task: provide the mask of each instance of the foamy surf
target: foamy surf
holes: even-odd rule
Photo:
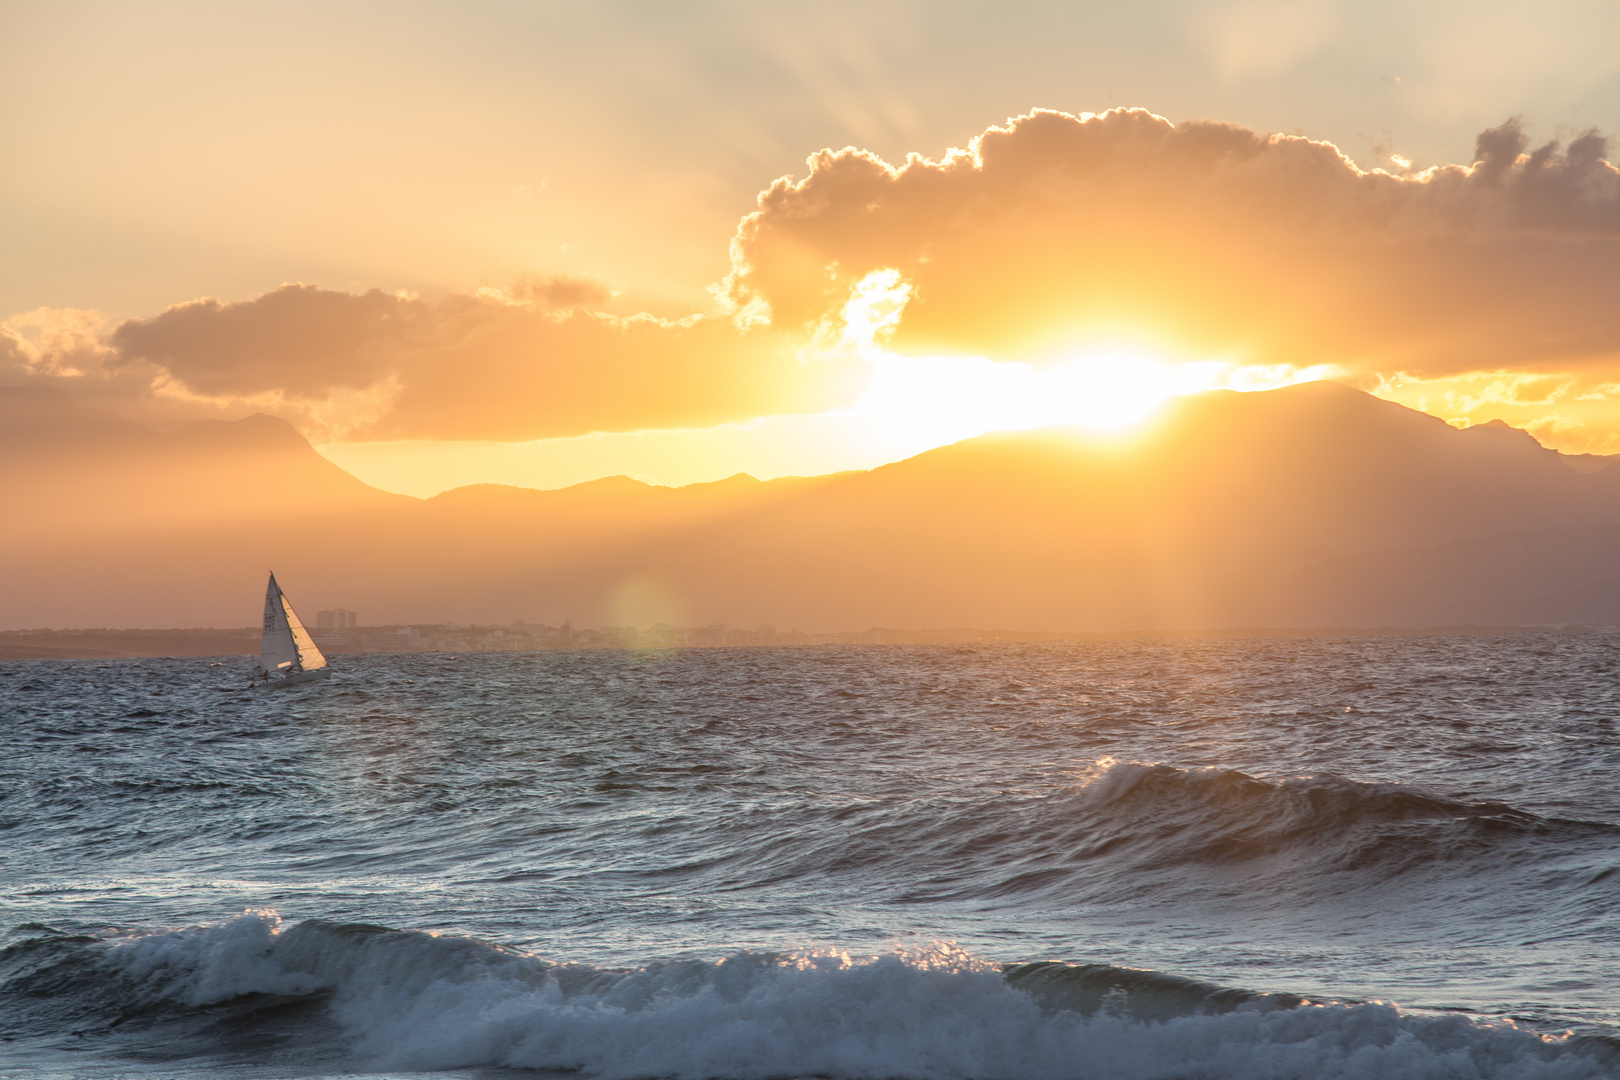
[[[570,1071],[614,1080],[815,1077],[860,1080],[1479,1080],[1579,1080],[1614,1075],[1618,1063],[1604,1044],[1468,1016],[1405,1011],[1391,1004],[1323,1002],[1217,987],[1160,973],[1064,964],[1003,966],[943,942],[864,957],[826,949],[784,953],[738,951],[719,960],[679,960],[620,970],[564,963],[471,939],[310,920],[288,927],[266,910],[213,926],[103,940],[36,938],[5,953],[9,982],[111,1040],[135,1016],[148,1044],[168,1025],[236,1003],[303,1003],[341,1033],[341,1046],[325,1049],[320,1071],[331,1070],[333,1048],[351,1070],[416,1072],[489,1066]],[[299,1037],[295,1030],[265,1060],[296,1073]]]
[[[295,705],[209,691],[218,674],[177,660],[11,666],[0,672],[10,751],[0,759],[0,826],[11,839],[0,875],[0,1078],[254,1080],[366,1073],[394,1078],[528,1066],[589,1076],[1039,1077],[1620,1076],[1620,893],[1613,674],[1620,638],[1176,643],[686,653],[649,658],[609,652],[352,659],[365,677]],[[458,935],[440,937],[353,924],[360,920]],[[272,906],[310,921],[233,914]],[[957,941],[894,953],[886,942]]]

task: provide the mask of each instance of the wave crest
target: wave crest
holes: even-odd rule
[[[1459,1015],[1416,1015],[1385,1004],[1316,1003],[1213,986],[1154,972],[1055,963],[1003,968],[945,943],[864,958],[824,951],[777,953],[740,951],[719,961],[683,960],[624,970],[560,963],[466,938],[308,920],[285,930],[273,913],[259,911],[221,925],[109,942],[72,939],[52,956],[50,966],[94,969],[134,1007],[159,1000],[192,1008],[215,1007],[228,996],[303,995],[324,1002],[351,1060],[368,1068],[420,1070],[490,1066],[578,1070],[592,1077],[762,1080],[800,1075],[856,1080],[1128,1080],[1183,1077],[1413,1080],[1444,1077],[1582,1080],[1613,1074],[1601,1046]]]

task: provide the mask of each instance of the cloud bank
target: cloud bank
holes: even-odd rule
[[[193,393],[211,397],[280,394],[292,402],[314,404],[344,393],[373,395],[373,415],[360,415],[345,432],[352,438],[518,440],[604,430],[707,426],[747,416],[828,408],[839,400],[837,372],[801,360],[792,343],[768,328],[740,329],[727,320],[698,316],[674,322],[642,315],[622,318],[570,307],[554,312],[495,291],[426,299],[371,291],[361,296],[291,284],[247,302],[226,305],[210,299],[176,306],[152,319],[126,322],[110,335],[121,361],[154,364]]]
[[[896,167],[860,150],[824,151],[810,158],[807,177],[776,181],[737,232],[728,293],[738,306],[768,311],[779,325],[809,326],[837,308],[853,282],[881,267],[897,268],[915,291],[890,347],[918,354],[937,352],[1039,360],[1101,335],[1148,336],[1195,355],[1232,354],[1256,363],[1333,364],[1367,377],[1399,370],[1428,377],[1484,368],[1562,369],[1620,363],[1620,307],[1611,300],[1620,277],[1620,172],[1605,161],[1606,140],[1595,132],[1533,148],[1518,121],[1481,133],[1473,163],[1405,175],[1360,169],[1330,144],[1207,121],[1176,125],[1140,109],[1079,116],[1039,110],[988,131],[937,161],[914,156]]]
[[[1478,419],[1484,402],[1540,409],[1531,419],[1553,434],[1601,424],[1620,434],[1620,177],[1598,132],[1534,146],[1516,119],[1481,133],[1470,165],[1364,171],[1328,143],[1214,122],[1173,123],[1141,109],[1077,115],[1038,110],[991,129],[935,161],[914,154],[898,166],[855,148],[813,154],[805,177],[776,180],[738,227],[718,310],[678,319],[604,314],[612,295],[599,284],[571,279],[523,280],[508,289],[428,297],[372,291],[358,294],[294,283],[243,301],[197,300],[109,328],[87,312],[38,311],[0,323],[0,381],[55,380],[93,401],[200,414],[274,410],[321,439],[523,440],[594,432],[706,426],[765,415],[815,412],[854,401],[866,371],[852,342],[851,301],[876,279],[900,299],[881,319],[886,348],[905,354],[1057,363],[1098,342],[1146,343],[1179,357],[1306,368],[1330,364],[1359,385],[1434,398],[1442,415]]]
[[[767,327],[741,327],[728,319],[696,315],[681,321],[590,312],[578,302],[606,300],[606,291],[583,283],[553,281],[470,294],[424,297],[370,291],[359,295],[295,283],[240,303],[206,299],[179,304],[151,318],[126,321],[99,339],[68,339],[58,326],[30,341],[16,330],[0,340],[0,368],[118,397],[113,387],[199,408],[239,403],[291,415],[319,436],[364,440],[522,440],[602,431],[708,426],[747,417],[831,408],[853,396],[862,373],[842,355],[807,360],[798,343]],[[32,313],[32,325],[45,326],[83,313]]]

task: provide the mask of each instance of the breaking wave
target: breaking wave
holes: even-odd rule
[[[998,966],[945,943],[862,958],[835,952],[737,952],[719,961],[677,960],[624,970],[558,963],[477,940],[311,920],[284,929],[275,913],[259,911],[220,925],[119,939],[60,936],[42,928],[0,954],[0,1012],[9,1021],[72,1027],[138,1054],[142,1047],[167,1046],[169,1055],[208,1053],[207,1039],[228,1020],[233,1044],[257,1021],[261,1064],[296,1072],[300,1060],[330,1071],[334,1049],[356,1069],[429,1070],[490,1066],[577,1071],[591,1077],[761,1080],[805,1076],[867,1080],[1173,1080],[1497,1078],[1571,1080],[1613,1075],[1620,1061],[1608,1045],[1464,1015],[1413,1013],[1388,1004],[1326,1002],[1219,987],[1148,970],[1052,963]]]
[[[854,873],[891,882],[905,901],[966,900],[1120,903],[1151,895],[1160,901],[1207,895],[1210,870],[1245,881],[1245,903],[1295,899],[1312,888],[1339,895],[1356,890],[1376,890],[1406,874],[1490,875],[1581,852],[1610,850],[1620,833],[1616,825],[1543,817],[1499,802],[1464,802],[1396,784],[1358,782],[1327,774],[1268,781],[1231,769],[1180,769],[1161,764],[1103,761],[1087,778],[1066,791],[930,804],[914,802],[845,822],[798,822],[771,829],[768,847],[745,836],[709,835],[704,872],[722,879],[733,866],[753,876],[812,880]]]

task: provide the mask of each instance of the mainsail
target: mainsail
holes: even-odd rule
[[[260,666],[266,672],[284,672],[291,673],[316,670],[327,666],[327,660],[316,646],[271,573],[266,593]]]

